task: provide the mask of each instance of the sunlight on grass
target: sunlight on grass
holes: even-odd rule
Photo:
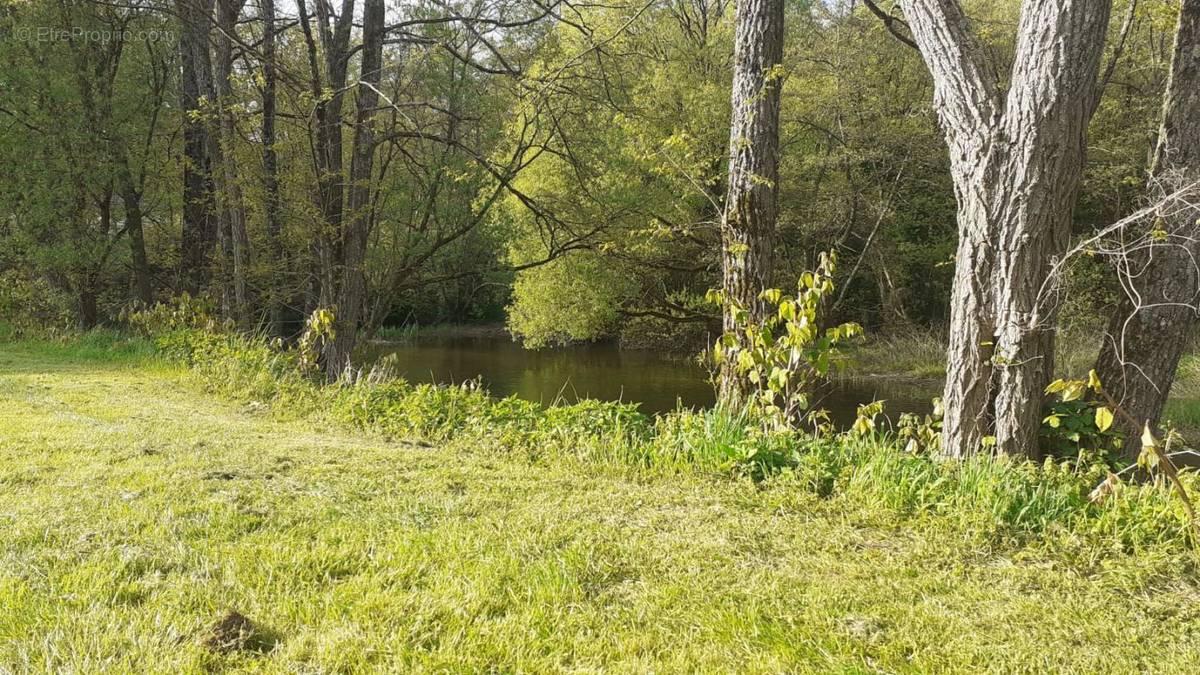
[[[1169,669],[1200,658],[1198,592],[1189,575],[1193,560],[1146,541],[1123,553],[1103,554],[1080,542],[1076,552],[1015,543],[987,535],[989,515],[943,502],[942,515],[921,506],[934,465],[878,454],[837,490],[824,494],[803,488],[807,469],[759,484],[694,472],[665,475],[611,470],[577,458],[515,454],[453,441],[432,448],[339,431],[318,419],[281,419],[248,402],[217,401],[196,391],[189,375],[151,360],[140,345],[70,349],[51,344],[0,346],[0,462],[0,666],[18,671],[193,672],[227,668],[270,672],[477,671],[739,672],[909,670],[1126,672]],[[205,646],[214,624],[233,609],[251,620],[256,631],[245,647],[221,653]],[[739,441],[733,424],[712,417],[699,445],[680,454],[725,453]],[[996,480],[986,465],[966,466],[961,500]],[[875,491],[875,474],[911,490]]]

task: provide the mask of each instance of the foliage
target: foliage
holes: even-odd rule
[[[630,285],[629,277],[620,270],[606,267],[603,259],[586,253],[568,254],[550,263],[519,274],[513,286],[513,303],[509,308],[508,326],[513,333],[520,336],[527,347],[536,348],[579,341],[586,341],[614,330],[620,319],[617,299],[627,292]]]
[[[297,344],[296,350],[300,367],[306,372],[311,374],[316,372],[320,366],[320,356],[325,345],[336,337],[334,312],[327,308],[318,308],[312,312],[306,321],[304,330]]]
[[[188,363],[199,382],[212,391],[263,406],[290,420],[313,417],[386,437],[482,452],[521,456],[536,462],[569,462],[584,471],[613,471],[623,475],[654,476],[700,473],[749,477],[758,483],[793,479],[824,499],[833,496],[915,517],[925,513],[951,519],[984,539],[1028,541],[1074,549],[1083,537],[1099,550],[1135,551],[1150,546],[1187,547],[1188,516],[1165,488],[1146,485],[1123,490],[1118,500],[1092,504],[1087,495],[1109,470],[1102,462],[1025,463],[1007,458],[980,457],[962,462],[944,462],[936,456],[936,416],[902,425],[895,431],[880,423],[882,401],[862,406],[858,428],[843,434],[812,435],[768,424],[746,410],[678,411],[650,419],[630,404],[590,401],[547,407],[515,398],[493,399],[474,382],[458,386],[418,385],[371,375],[324,386],[303,374],[295,352],[277,350],[262,340],[226,333],[193,330],[170,344],[188,346],[190,354],[169,354]],[[1179,479],[1191,490],[1197,478],[1191,472],[1180,472]]]
[[[749,383],[751,391],[746,403],[755,415],[775,426],[798,426],[810,412],[809,398],[816,383],[830,375],[832,369],[845,362],[841,346],[863,332],[857,324],[848,323],[821,329],[821,309],[834,289],[833,278],[836,268],[836,254],[822,254],[816,270],[800,275],[796,296],[785,296],[779,289],[768,289],[761,294],[765,315],[761,322],[755,321],[748,308],[734,306],[732,310],[736,329],[722,335],[712,352],[716,365],[731,363],[737,374]],[[718,303],[733,302],[718,291],[712,291],[710,297]]]
[[[1089,372],[1088,380],[1057,379],[1046,387],[1046,394],[1058,394],[1058,400],[1050,404],[1049,411],[1042,421],[1041,437],[1044,448],[1051,456],[1062,458],[1078,457],[1081,461],[1085,457],[1111,464],[1115,460],[1114,451],[1120,449],[1122,441],[1117,429],[1113,427],[1114,411],[1109,403],[1099,396],[1103,394],[1102,385],[1094,370]],[[1089,390],[1098,396],[1090,399],[1086,397]]]
[[[62,331],[73,326],[73,311],[70,300],[43,279],[14,269],[0,272],[0,315],[10,328],[19,333],[36,333],[42,331]]]
[[[941,447],[943,407],[940,397],[932,400],[932,412],[922,417],[911,413],[905,413],[900,416],[897,425],[897,441],[903,443],[904,452],[914,454],[922,453],[936,456],[940,453]]]
[[[368,330],[386,322],[500,321],[507,306],[509,325],[535,345],[619,336],[629,344],[678,344],[684,350],[717,326],[701,299],[718,278],[720,190],[724,181],[734,4],[690,1],[679,3],[616,3],[581,7],[571,22],[549,15],[527,25],[507,24],[493,54],[478,41],[497,38],[474,23],[446,21],[443,13],[504,11],[527,17],[528,4],[400,5],[388,10],[416,23],[404,38],[447,47],[387,49],[380,86],[393,106],[378,115],[370,242],[364,264]],[[216,135],[217,111],[211,100],[194,112],[165,104],[179,97],[178,17],[148,7],[37,0],[13,5],[0,19],[5,85],[0,93],[0,267],[52,289],[81,324],[110,320],[135,297],[131,274],[135,247],[120,186],[126,173],[138,189],[154,296],[169,297],[189,286],[181,256],[181,125],[188,116]],[[943,323],[952,267],[954,200],[921,56],[896,40],[860,2],[787,4],[780,199],[776,284],[787,286],[833,245],[844,259],[829,317],[895,333]],[[212,184],[214,204],[244,210],[250,256],[244,271],[253,327],[277,305],[287,305],[286,333],[296,334],[319,299],[322,242],[333,235],[320,207],[319,175],[313,161],[314,107],[333,96],[307,87],[309,59],[300,25],[280,23],[276,139],[279,233],[271,231],[261,133],[262,54],[246,52],[232,75],[233,138],[220,149],[234,168],[233,185]],[[1090,160],[1077,219],[1083,228],[1125,213],[1140,195],[1147,148],[1154,133],[1174,14],[1172,3],[1156,0],[1138,3],[1133,29],[1092,126]],[[1102,266],[1071,267],[1063,320],[1086,326],[1112,289]],[[1001,62],[1010,56],[1016,2],[967,3],[990,53]],[[116,41],[19,39],[32,27],[67,26],[130,34],[121,50]],[[220,313],[230,313],[228,246],[213,240],[212,282],[191,290],[217,297]],[[247,6],[237,23],[235,43],[259,44],[262,16]],[[349,93],[341,112],[347,123],[353,111]],[[504,74],[493,56],[521,75]],[[537,265],[562,257],[544,272]]]
[[[124,311],[120,319],[146,336],[157,336],[183,330],[197,330],[213,332],[217,329],[219,323],[216,317],[216,302],[209,296],[194,296],[185,292],[163,302],[159,302],[147,307],[134,305]]]

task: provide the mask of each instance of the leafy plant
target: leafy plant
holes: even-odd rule
[[[326,308],[316,308],[306,321],[305,329],[300,338],[297,345],[297,352],[301,369],[307,373],[311,373],[319,369],[321,350],[326,343],[334,338],[336,333],[334,325],[335,319],[333,310]]]
[[[44,330],[60,330],[70,326],[72,318],[71,303],[65,295],[41,278],[23,273],[17,270],[8,270],[0,273],[0,318],[19,334],[35,333]]]
[[[213,332],[218,326],[216,316],[216,303],[211,297],[203,295],[193,296],[185,291],[164,302],[159,302],[149,306],[133,303],[122,312],[121,319],[131,326],[148,336],[159,336],[173,331],[185,329],[196,329]]]
[[[876,418],[883,413],[885,401],[877,400],[867,404],[862,404],[857,407],[856,414],[856,419],[849,431],[850,437],[865,437],[870,435],[876,431]]]
[[[932,402],[933,408],[932,413],[922,417],[911,413],[905,413],[900,416],[897,426],[897,438],[904,443],[904,452],[912,454],[922,453],[929,454],[937,454],[941,448],[941,441],[943,406],[940,398],[934,398]]]
[[[1046,394],[1058,394],[1058,400],[1050,404],[1049,411],[1042,421],[1041,436],[1045,448],[1053,457],[1083,459],[1089,456],[1108,462],[1114,459],[1113,453],[1121,447],[1121,437],[1113,427],[1114,413],[1112,407],[1098,398],[1086,398],[1088,391],[1100,396],[1104,391],[1098,377],[1093,369],[1086,380],[1057,379],[1046,387]]]
[[[713,358],[718,365],[730,363],[737,374],[749,383],[752,392],[744,403],[769,426],[798,426],[811,413],[809,396],[818,382],[828,377],[832,369],[844,363],[845,357],[840,348],[852,338],[862,335],[862,328],[856,323],[845,323],[822,330],[820,318],[822,304],[834,290],[833,276],[836,268],[836,253],[821,254],[817,268],[800,276],[795,295],[785,295],[780,289],[767,289],[758,296],[765,307],[764,318],[761,322],[753,320],[749,311],[719,291],[709,291],[709,301],[730,304],[736,329],[723,334],[714,347]]]

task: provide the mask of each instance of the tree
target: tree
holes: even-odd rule
[[[276,13],[274,0],[260,0],[260,11],[263,24],[262,57],[263,78],[261,131],[262,145],[264,218],[269,244],[270,257],[275,267],[267,295],[267,308],[269,331],[271,335],[283,336],[285,285],[279,282],[284,268],[285,250],[282,233],[278,157],[276,145],[277,62]]]
[[[0,267],[15,270],[73,298],[77,325],[88,329],[112,315],[109,309],[132,298],[148,302],[153,291],[144,226],[155,219],[161,196],[156,191],[163,166],[162,103],[170,82],[170,60],[156,40],[90,39],[86,36],[148,35],[160,25],[156,17],[140,4],[113,7],[84,2],[24,4],[4,19],[76,27],[84,39],[6,40],[0,46],[5,81],[0,96],[0,110],[6,122],[0,132],[3,163],[10,168],[0,198],[5,217],[0,233],[4,254]]]
[[[948,350],[943,449],[959,457],[979,451],[992,423],[998,452],[1036,456],[1041,396],[1053,366],[1054,308],[1038,301],[1052,258],[1065,250],[1084,159],[1087,123],[1095,107],[1096,83],[1112,3],[1080,0],[1029,0],[1022,4],[1009,87],[1005,93],[958,0],[901,0],[904,15],[933,78],[935,106],[946,137],[957,198],[959,239],[951,304],[950,343]]]
[[[732,119],[730,133],[728,183],[721,225],[722,249],[722,289],[725,303],[724,328],[727,333],[735,333],[739,327],[738,312],[748,312],[751,323],[765,319],[765,309],[759,296],[770,284],[777,211],[780,101],[784,27],[784,0],[742,0],[737,6],[735,21],[735,56],[732,95]],[[727,402],[738,402],[747,386],[727,359],[720,373],[720,397]]]
[[[226,314],[233,317],[243,326],[249,326],[247,298],[247,270],[250,253],[241,185],[234,155],[236,142],[235,117],[236,104],[232,81],[234,66],[234,41],[236,37],[238,20],[245,0],[216,0],[216,28],[214,62],[214,87],[216,98],[217,134],[212,138],[211,159],[216,168],[214,178],[218,200],[218,237],[222,244],[222,253],[232,269],[223,269],[225,278],[221,278],[222,300],[226,308]]]
[[[351,158],[347,223],[340,244],[342,258],[340,279],[336,297],[336,332],[334,338],[326,343],[325,361],[328,379],[335,380],[349,361],[351,352],[356,344],[366,297],[366,276],[364,268],[371,220],[373,170],[376,146],[373,122],[379,102],[380,75],[385,31],[384,0],[366,0],[364,8],[361,68],[356,101],[357,109]]]
[[[213,100],[212,65],[210,45],[210,24],[214,0],[176,0],[175,6],[180,26],[178,41],[181,69],[179,104],[183,118],[182,149],[183,176],[182,181],[182,219],[180,241],[180,276],[182,289],[195,293],[204,290],[210,279],[211,258],[217,235],[217,226],[212,201],[213,180],[210,153],[210,135],[201,110],[204,102]]]
[[[1182,355],[1200,320],[1198,297],[1200,289],[1200,190],[1193,189],[1167,215],[1156,217],[1145,233],[1120,248],[1118,271],[1124,290],[1118,311],[1112,315],[1095,369],[1105,388],[1138,424],[1158,425]],[[1147,192],[1150,200],[1167,198],[1200,182],[1200,0],[1182,0]],[[1140,450],[1141,429],[1124,423],[1126,457],[1135,458]]]

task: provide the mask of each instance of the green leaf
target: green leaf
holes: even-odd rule
[[[1105,432],[1111,427],[1114,417],[1112,411],[1105,407],[1096,408],[1095,415],[1095,423],[1100,432]]]
[[[823,376],[827,374],[829,367],[829,355],[827,351],[822,351],[816,360],[815,369],[819,374]]]

